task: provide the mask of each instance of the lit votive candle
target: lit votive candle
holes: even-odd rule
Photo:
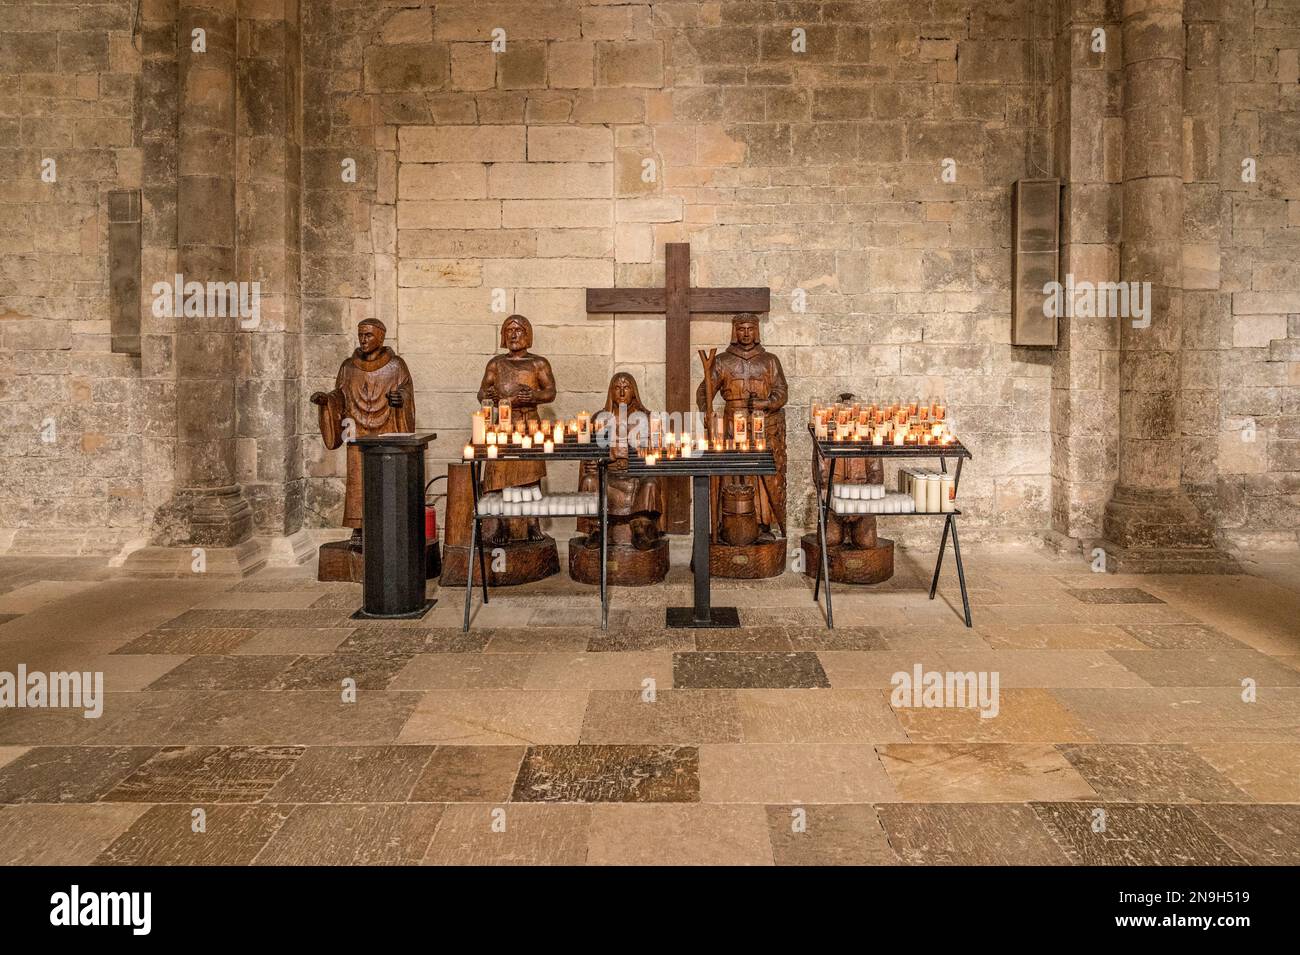
[[[754,443],[754,447],[755,451],[761,452],[765,450],[765,440],[762,438],[756,438]]]
[[[466,444],[463,450],[463,458],[467,460],[474,458],[475,454],[474,444]]]
[[[878,430],[873,434],[872,441],[873,446],[883,446],[884,440],[884,433]]]
[[[644,458],[646,465],[651,466],[656,465],[658,458],[658,454],[654,452],[648,452]]]
[[[553,430],[553,438],[554,444],[558,446],[564,444],[565,433],[564,424],[561,422],[557,422]]]
[[[488,446],[495,446],[497,442],[497,435],[495,431],[487,431],[485,437],[485,441]]]
[[[498,447],[494,444],[489,444],[487,447],[487,459],[496,459],[498,456]]]
[[[552,453],[554,450],[554,443],[551,439],[544,440],[543,449],[544,453]]]
[[[472,444],[485,444],[486,424],[483,411],[477,411],[472,416]]]
[[[526,435],[521,438],[520,445],[522,449],[529,450],[533,448],[533,440],[531,435]]]

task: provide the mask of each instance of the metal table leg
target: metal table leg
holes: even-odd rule
[[[600,537],[601,541],[600,566],[601,630],[607,629],[608,609],[607,556],[608,533],[606,488],[607,474],[605,460],[597,463],[598,477],[598,509],[600,517]]]
[[[929,595],[929,599],[934,600],[940,575],[944,554],[946,548],[950,526],[952,522],[952,516],[948,515],[945,519],[941,545],[936,564]]]
[[[476,553],[478,561],[483,592],[483,602],[488,603],[488,594],[487,573],[481,527],[481,518],[479,512],[479,489],[480,467],[478,462],[471,461],[470,466],[470,473],[473,502],[473,518],[471,524],[471,539],[466,561],[466,589],[463,628],[464,633],[468,631],[473,593],[473,574]]]
[[[666,613],[666,626],[670,628],[733,628],[739,626],[738,610],[734,607],[713,607],[711,603],[710,578],[711,482],[708,474],[695,474],[692,483],[693,509],[693,574],[694,584],[693,607],[668,607]]]
[[[964,612],[965,624],[967,628],[972,628],[972,619],[964,574],[964,570],[960,550],[955,516],[948,518],[951,526],[955,560],[958,574]]]
[[[833,629],[833,610],[829,574],[829,559],[826,535],[826,529],[833,488],[833,482],[835,466],[835,459],[831,458],[828,465],[826,485],[818,495],[819,540],[821,556],[821,570],[814,588],[814,601],[818,596],[818,586],[824,584],[826,600],[826,613],[828,629]],[[820,473],[819,466],[815,472]]]

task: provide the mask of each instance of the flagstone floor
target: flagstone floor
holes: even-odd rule
[[[312,567],[266,570],[244,581],[126,579],[93,560],[0,558],[0,671],[103,671],[108,695],[100,719],[67,709],[0,709],[0,864],[528,863],[1300,864],[1300,578],[1294,553],[1252,563],[1243,577],[1131,577],[1091,574],[1087,562],[1037,550],[967,547],[975,629],[962,627],[955,579],[947,575],[935,602],[925,598],[932,552],[899,553],[897,578],[881,588],[836,588],[836,630],[827,631],[807,581],[792,574],[765,582],[715,582],[715,603],[739,605],[743,628],[697,632],[664,629],[663,604],[689,602],[689,577],[679,565],[663,587],[615,591],[608,632],[598,630],[595,592],[561,578],[495,595],[461,634],[461,590],[444,591],[425,620],[384,625],[351,620],[360,587],[315,582]],[[922,669],[998,674],[998,714],[891,703],[891,676]],[[356,681],[355,703],[342,699],[345,680]]]

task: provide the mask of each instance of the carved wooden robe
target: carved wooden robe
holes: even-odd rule
[[[727,437],[733,437],[733,412],[763,411],[765,415],[765,439],[767,449],[773,453],[778,473],[772,476],[726,480],[754,484],[757,516],[760,524],[769,527],[776,525],[784,532],[786,525],[786,502],[785,485],[786,443],[784,407],[788,399],[788,388],[779,359],[769,353],[757,342],[747,347],[734,341],[713,363],[712,386],[715,394],[723,397]],[[697,404],[702,408],[708,395],[702,381],[697,391]],[[720,479],[714,479],[716,497]]]
[[[345,420],[352,419],[356,437],[413,431],[415,426],[415,407],[413,383],[405,362],[389,346],[384,346],[373,359],[366,360],[359,348],[342,363],[337,376],[335,389],[327,394],[327,402],[319,407],[319,420],[322,437],[327,449],[337,449],[345,438]],[[361,528],[363,515],[362,460],[359,446],[348,442],[346,454],[347,468],[344,527]],[[401,407],[390,407],[387,396],[390,391],[400,392],[404,400]]]

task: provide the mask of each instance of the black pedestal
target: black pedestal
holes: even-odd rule
[[[360,437],[356,441],[362,452],[364,512],[363,518],[364,604],[357,616],[375,618],[411,618],[423,616],[434,602],[425,600],[426,568],[426,550],[424,504],[424,450],[436,434],[428,432]]]
[[[738,610],[733,607],[712,607],[711,602],[711,572],[709,552],[711,533],[710,494],[710,475],[698,473],[693,476],[693,559],[694,607],[667,607],[665,623],[668,628],[739,628]]]

